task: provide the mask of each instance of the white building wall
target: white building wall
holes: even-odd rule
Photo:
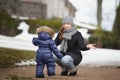
[[[53,1],[49,0],[43,0],[46,2],[47,6],[47,18],[51,18],[56,17],[62,18],[64,16],[69,15],[69,12],[66,6],[65,5],[64,0],[51,0]]]
[[[26,1],[36,3],[41,3],[46,4],[47,8],[47,12],[46,10],[47,14],[46,12],[46,18],[50,19],[54,17],[57,17],[62,18],[62,17],[70,14],[69,11],[68,7],[66,7],[65,2],[65,0],[20,0],[22,1]]]

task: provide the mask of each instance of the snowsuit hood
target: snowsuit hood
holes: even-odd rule
[[[50,33],[49,35],[47,32],[40,32],[39,34],[38,32],[38,37],[40,40],[44,40],[51,39]]]

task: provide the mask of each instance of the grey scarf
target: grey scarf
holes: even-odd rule
[[[68,48],[68,40],[71,40],[72,35],[74,35],[77,31],[77,29],[74,25],[71,29],[67,30],[66,29],[63,33],[63,39],[60,46],[60,51],[65,52],[66,52],[66,51]]]

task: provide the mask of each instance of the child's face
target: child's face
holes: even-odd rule
[[[62,27],[66,30],[72,29],[71,28],[72,26],[68,23],[64,23]]]

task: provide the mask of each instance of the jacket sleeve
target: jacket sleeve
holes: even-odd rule
[[[58,49],[54,41],[52,39],[50,42],[50,48],[53,52],[55,55],[56,56],[57,56],[60,60],[63,56]]]
[[[84,50],[89,50],[89,47],[88,49],[84,43],[84,40],[80,32],[79,32],[78,36],[79,35],[77,42],[78,42],[78,45],[80,49],[81,50],[86,51]]]
[[[36,47],[38,45],[39,41],[40,40],[36,37],[35,36],[32,40],[32,42]]]

